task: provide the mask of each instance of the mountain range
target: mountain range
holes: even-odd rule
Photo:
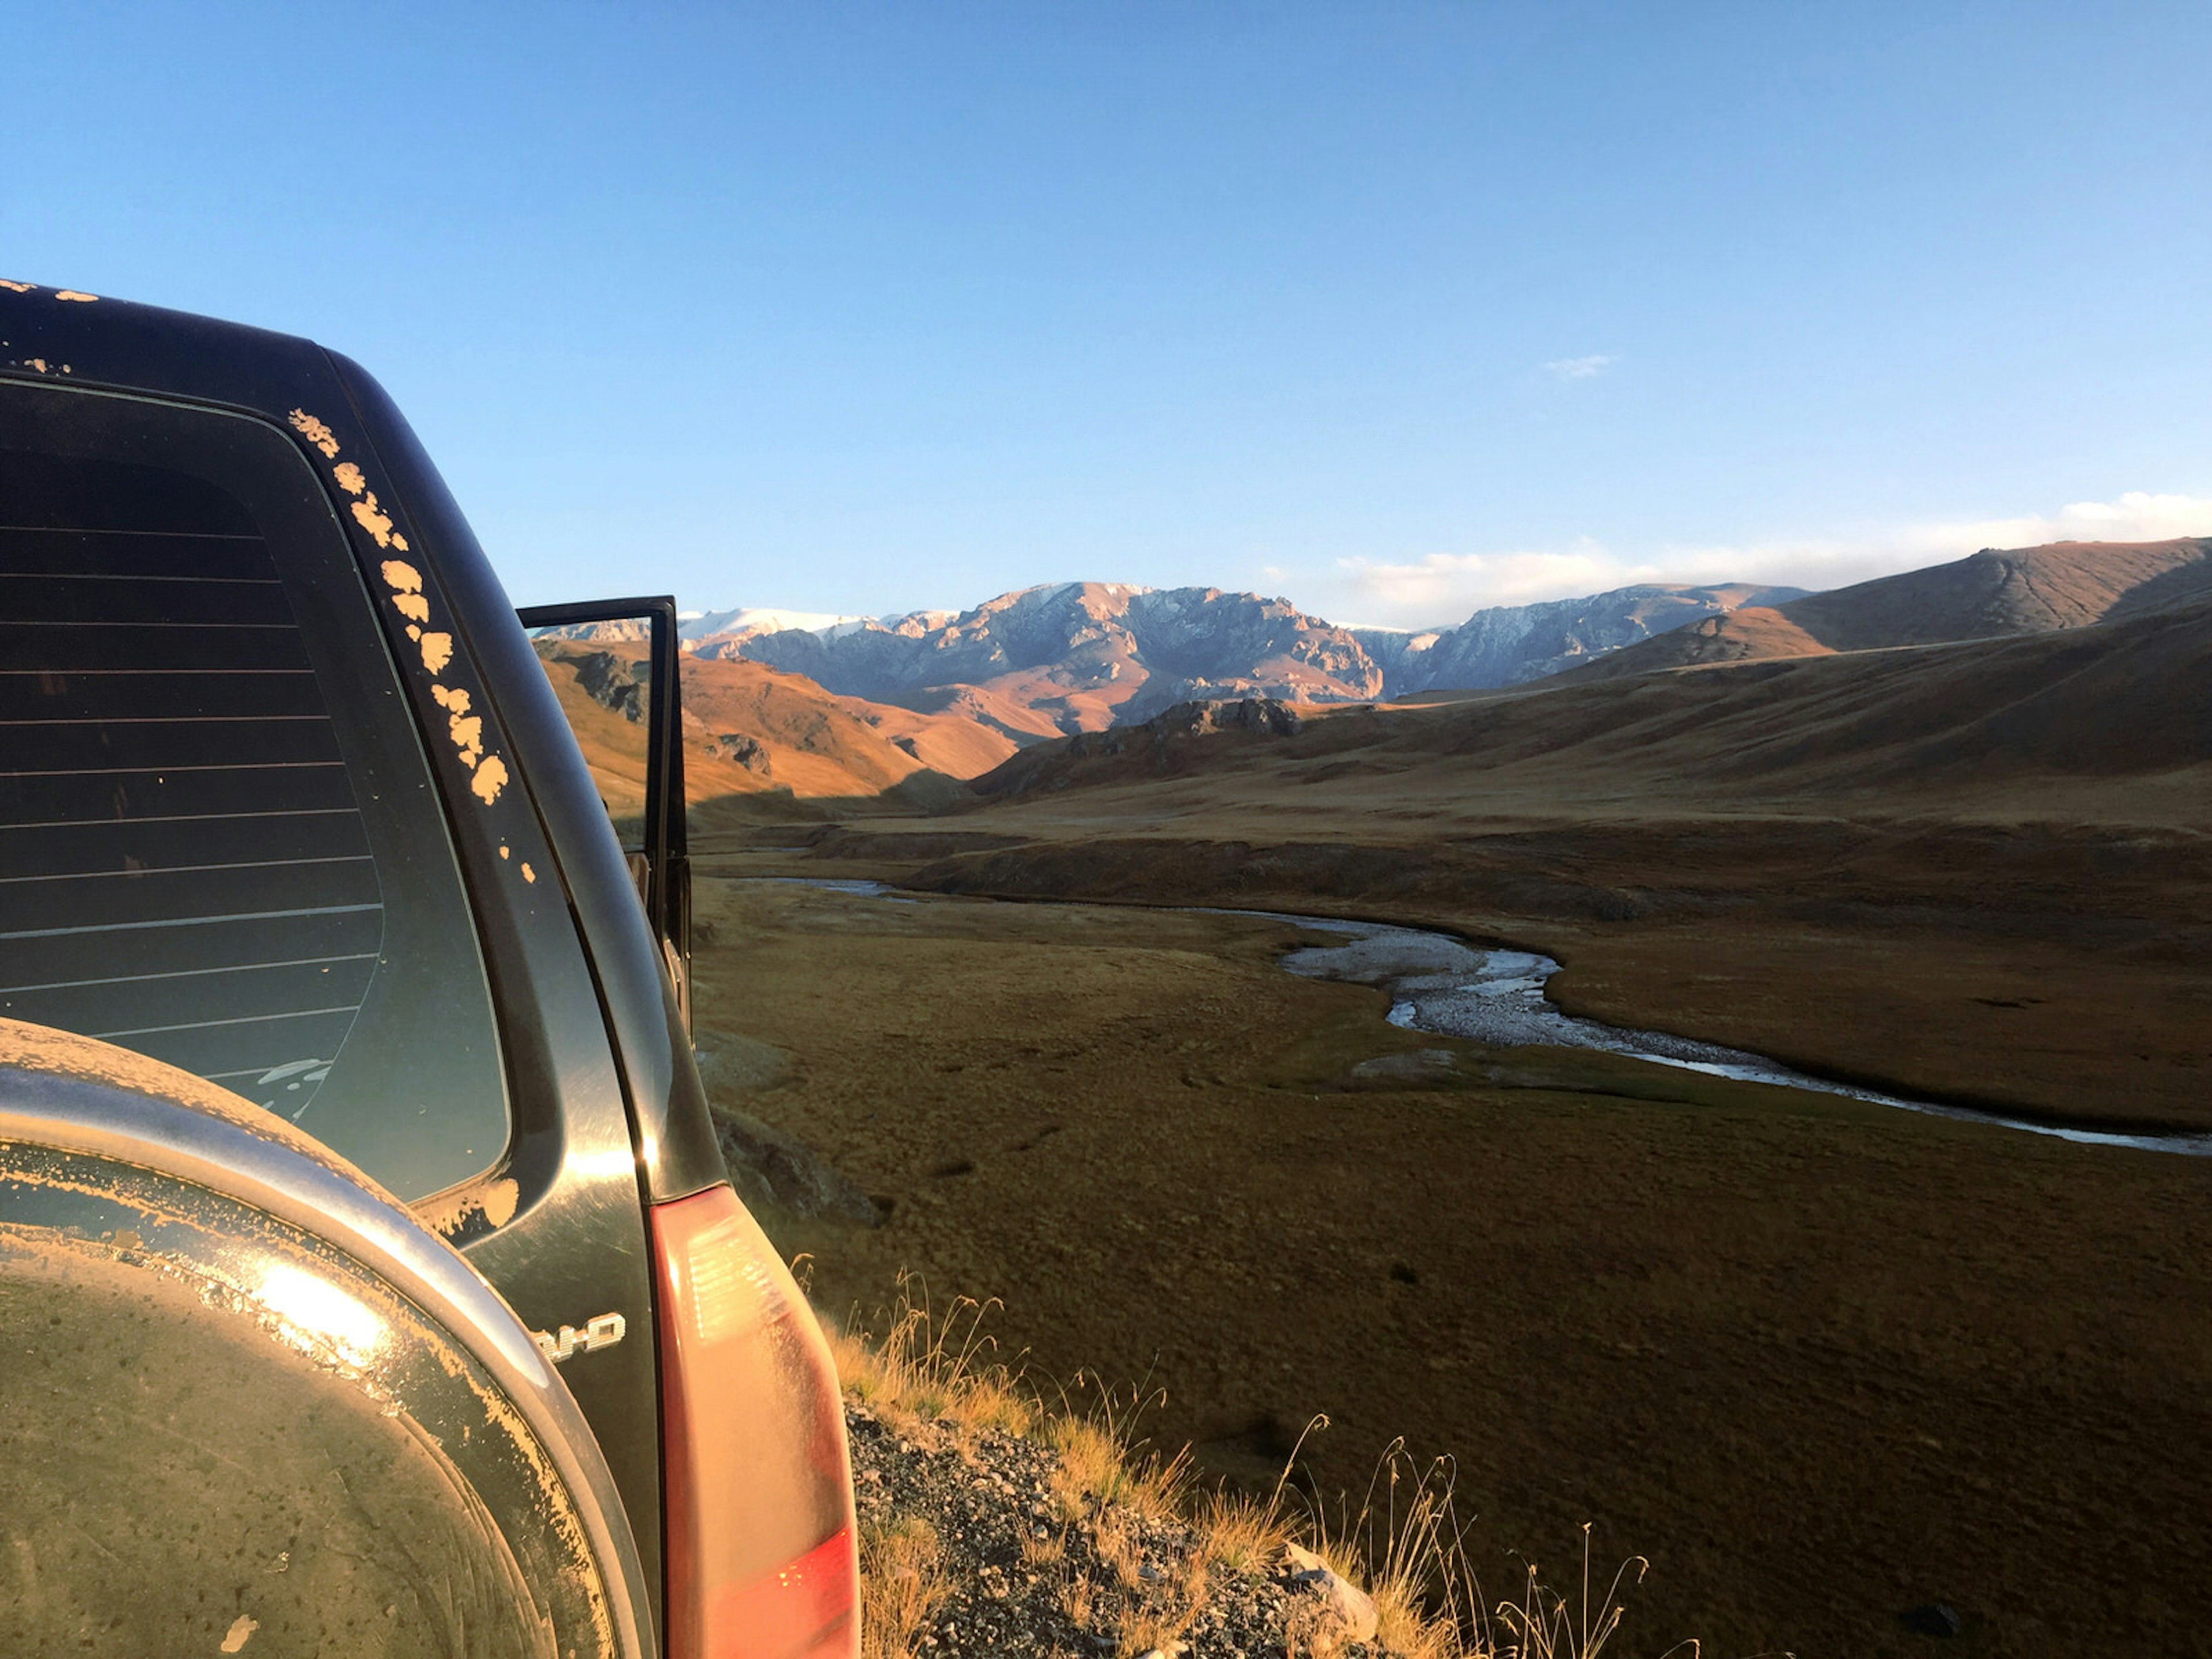
[[[694,780],[708,794],[869,795],[921,772],[976,778],[1022,748],[1079,734],[1145,726],[1186,704],[1341,705],[1441,700],[1547,679],[1608,678],[1757,659],[1814,656],[2057,632],[2138,617],[2212,591],[2212,537],[2151,543],[2065,543],[2000,550],[1819,593],[1753,584],[1636,586],[1571,599],[1479,611],[1457,627],[1419,633],[1334,625],[1277,599],[1197,587],[1168,590],[1073,582],[1018,590],[962,612],[921,611],[881,620],[741,609],[687,618],[685,687]],[[621,714],[639,629],[600,623],[541,641],[567,697]],[[1192,715],[1176,731],[1224,723]]]
[[[687,647],[702,658],[742,658],[809,678],[834,693],[933,713],[961,714],[1023,743],[1146,719],[1176,702],[1254,697],[1322,704],[1390,700],[1439,688],[1476,689],[1516,684],[1583,663],[1705,617],[1800,599],[1805,590],[1744,584],[1714,586],[1643,585],[1582,598],[1479,611],[1458,627],[1419,632],[1341,626],[1299,611],[1285,600],[1205,587],[1156,590],[1115,584],[1065,583],[1011,592],[963,612],[923,611],[873,621],[829,617],[788,627],[789,612],[713,612],[686,623]]]

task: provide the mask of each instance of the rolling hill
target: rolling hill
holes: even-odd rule
[[[2212,589],[2212,537],[2147,543],[2061,543],[2013,550],[1984,550],[1964,559],[1771,605],[1756,601],[1630,647],[1577,669],[1582,675],[1610,678],[1671,667],[1942,643],[2063,630],[2145,612]]]
[[[2072,781],[2139,780],[2131,806],[2156,821],[2197,821],[2212,793],[2212,594],[2100,624],[1910,651],[1797,653],[1625,683],[1592,670],[1441,707],[1305,712],[1301,730],[1264,720],[1161,718],[1140,728],[1025,750],[972,782],[977,796],[994,800],[1082,787],[1155,784],[1168,775],[1202,780],[1210,796],[1271,798],[1293,816],[1322,799],[1379,817],[1419,800],[1443,820],[1602,805],[1772,810],[1791,797],[1875,791],[1897,802],[1965,793],[2002,801]]]

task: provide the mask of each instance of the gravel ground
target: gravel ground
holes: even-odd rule
[[[933,1534],[945,1595],[905,1638],[904,1651],[915,1656],[1066,1656],[1069,1659],[1158,1654],[1168,1659],[1334,1654],[1352,1659],[1382,1651],[1346,1641],[1327,1611],[1325,1583],[1289,1563],[1278,1546],[1243,1571],[1216,1562],[1194,1574],[1200,1540],[1185,1521],[1149,1517],[1127,1506],[1085,1502],[1073,1519],[1052,1484],[1060,1454],[1025,1438],[941,1420],[919,1423],[848,1401],[847,1413],[865,1560],[868,1542],[925,1522]],[[899,1652],[871,1637],[870,1652]]]

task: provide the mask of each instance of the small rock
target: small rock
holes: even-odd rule
[[[1329,1616],[1340,1626],[1341,1638],[1352,1643],[1365,1643],[1374,1635],[1379,1618],[1372,1599],[1336,1573],[1321,1557],[1294,1544],[1285,1545],[1286,1564],[1292,1569],[1292,1583],[1319,1595]]]

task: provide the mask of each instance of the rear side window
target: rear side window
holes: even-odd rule
[[[441,812],[349,549],[313,473],[284,437],[252,421],[95,394],[0,388],[0,1014],[101,1038],[198,1073],[294,1121],[409,1199],[479,1176],[505,1152],[509,1123],[488,990]]]

